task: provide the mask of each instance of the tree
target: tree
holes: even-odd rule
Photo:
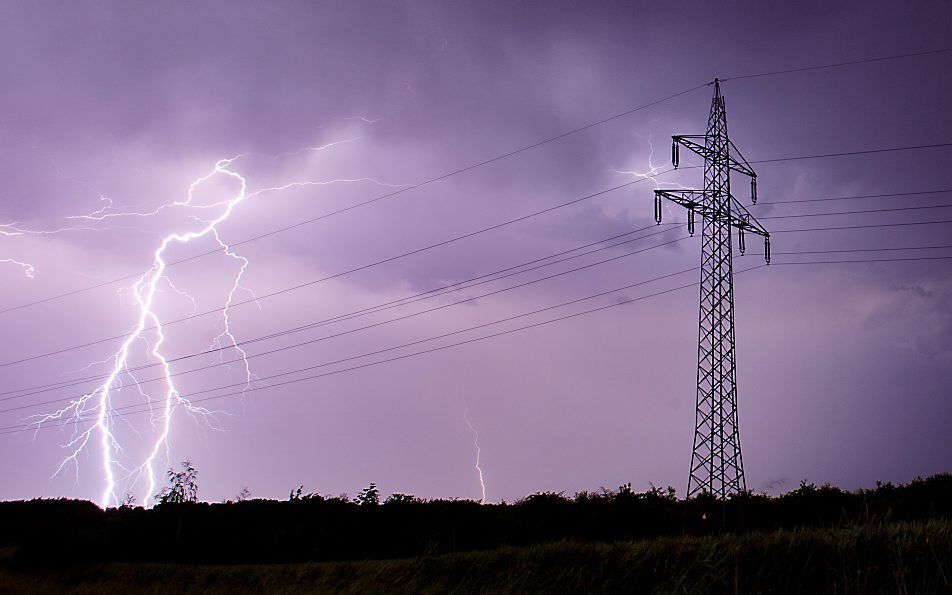
[[[295,489],[292,489],[289,495],[289,501],[303,501],[312,500],[323,501],[325,498],[316,492],[308,493],[303,492],[305,486],[302,485]]]
[[[379,491],[375,483],[371,482],[369,486],[363,490],[359,495],[355,497],[354,502],[361,506],[374,506],[380,503]]]
[[[187,460],[182,463],[182,471],[176,472],[171,468],[166,472],[169,480],[169,486],[163,488],[161,492],[155,496],[159,504],[193,503],[198,501],[197,470],[192,466],[191,461]]]

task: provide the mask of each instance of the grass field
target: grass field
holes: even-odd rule
[[[809,529],[702,537],[666,537],[634,542],[604,543],[562,542],[535,546],[397,560],[230,566],[110,563],[69,567],[20,567],[13,563],[13,551],[6,550],[0,570],[0,592],[63,593],[135,592],[140,593],[196,592],[208,593],[391,592],[573,592],[626,591],[659,593],[952,593],[952,521],[932,521],[923,523],[898,523],[823,529]]]

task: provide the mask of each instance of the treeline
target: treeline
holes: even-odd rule
[[[219,504],[192,502],[162,504],[151,509],[128,506],[103,510],[88,502],[72,500],[37,500],[0,503],[0,543],[15,547],[18,561],[28,563],[123,561],[234,563],[404,558],[567,540],[608,542],[660,536],[703,535],[805,527],[849,526],[952,518],[952,474],[942,474],[903,485],[879,484],[875,489],[847,492],[832,486],[802,483],[798,489],[778,497],[747,493],[721,502],[706,495],[684,500],[675,498],[673,490],[653,489],[639,494],[626,485],[614,490],[576,493],[572,498],[558,493],[537,493],[515,503],[482,505],[468,500],[421,500],[404,494],[381,500],[366,490],[356,501],[297,492],[287,501],[253,499]]]

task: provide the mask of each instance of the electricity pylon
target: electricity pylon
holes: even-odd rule
[[[751,202],[757,199],[757,175],[728,137],[725,102],[718,79],[713,81],[714,91],[706,135],[673,135],[672,156],[673,167],[678,168],[680,145],[704,158],[704,190],[655,190],[655,219],[661,224],[663,197],[688,209],[688,232],[694,235],[696,215],[702,218],[702,237],[696,415],[694,443],[687,493],[689,497],[704,491],[721,499],[746,490],[738,426],[735,326],[733,295],[732,228],[738,229],[738,247],[742,255],[745,249],[745,232],[763,236],[765,243],[765,260],[770,263],[769,233],[730,193],[730,175],[732,170],[751,177]]]

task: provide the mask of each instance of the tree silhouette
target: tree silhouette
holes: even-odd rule
[[[166,472],[169,480],[169,486],[162,489],[160,493],[155,496],[159,504],[193,503],[198,501],[197,471],[192,465],[190,461],[186,460],[181,463],[182,467],[182,471],[176,472],[171,468]]]
[[[359,495],[355,497],[354,502],[361,506],[374,506],[380,504],[379,491],[375,483],[371,482],[369,486],[363,490]]]
[[[387,497],[384,504],[404,503],[421,503],[424,501],[412,494],[406,494],[397,492],[399,493],[394,493]]]

